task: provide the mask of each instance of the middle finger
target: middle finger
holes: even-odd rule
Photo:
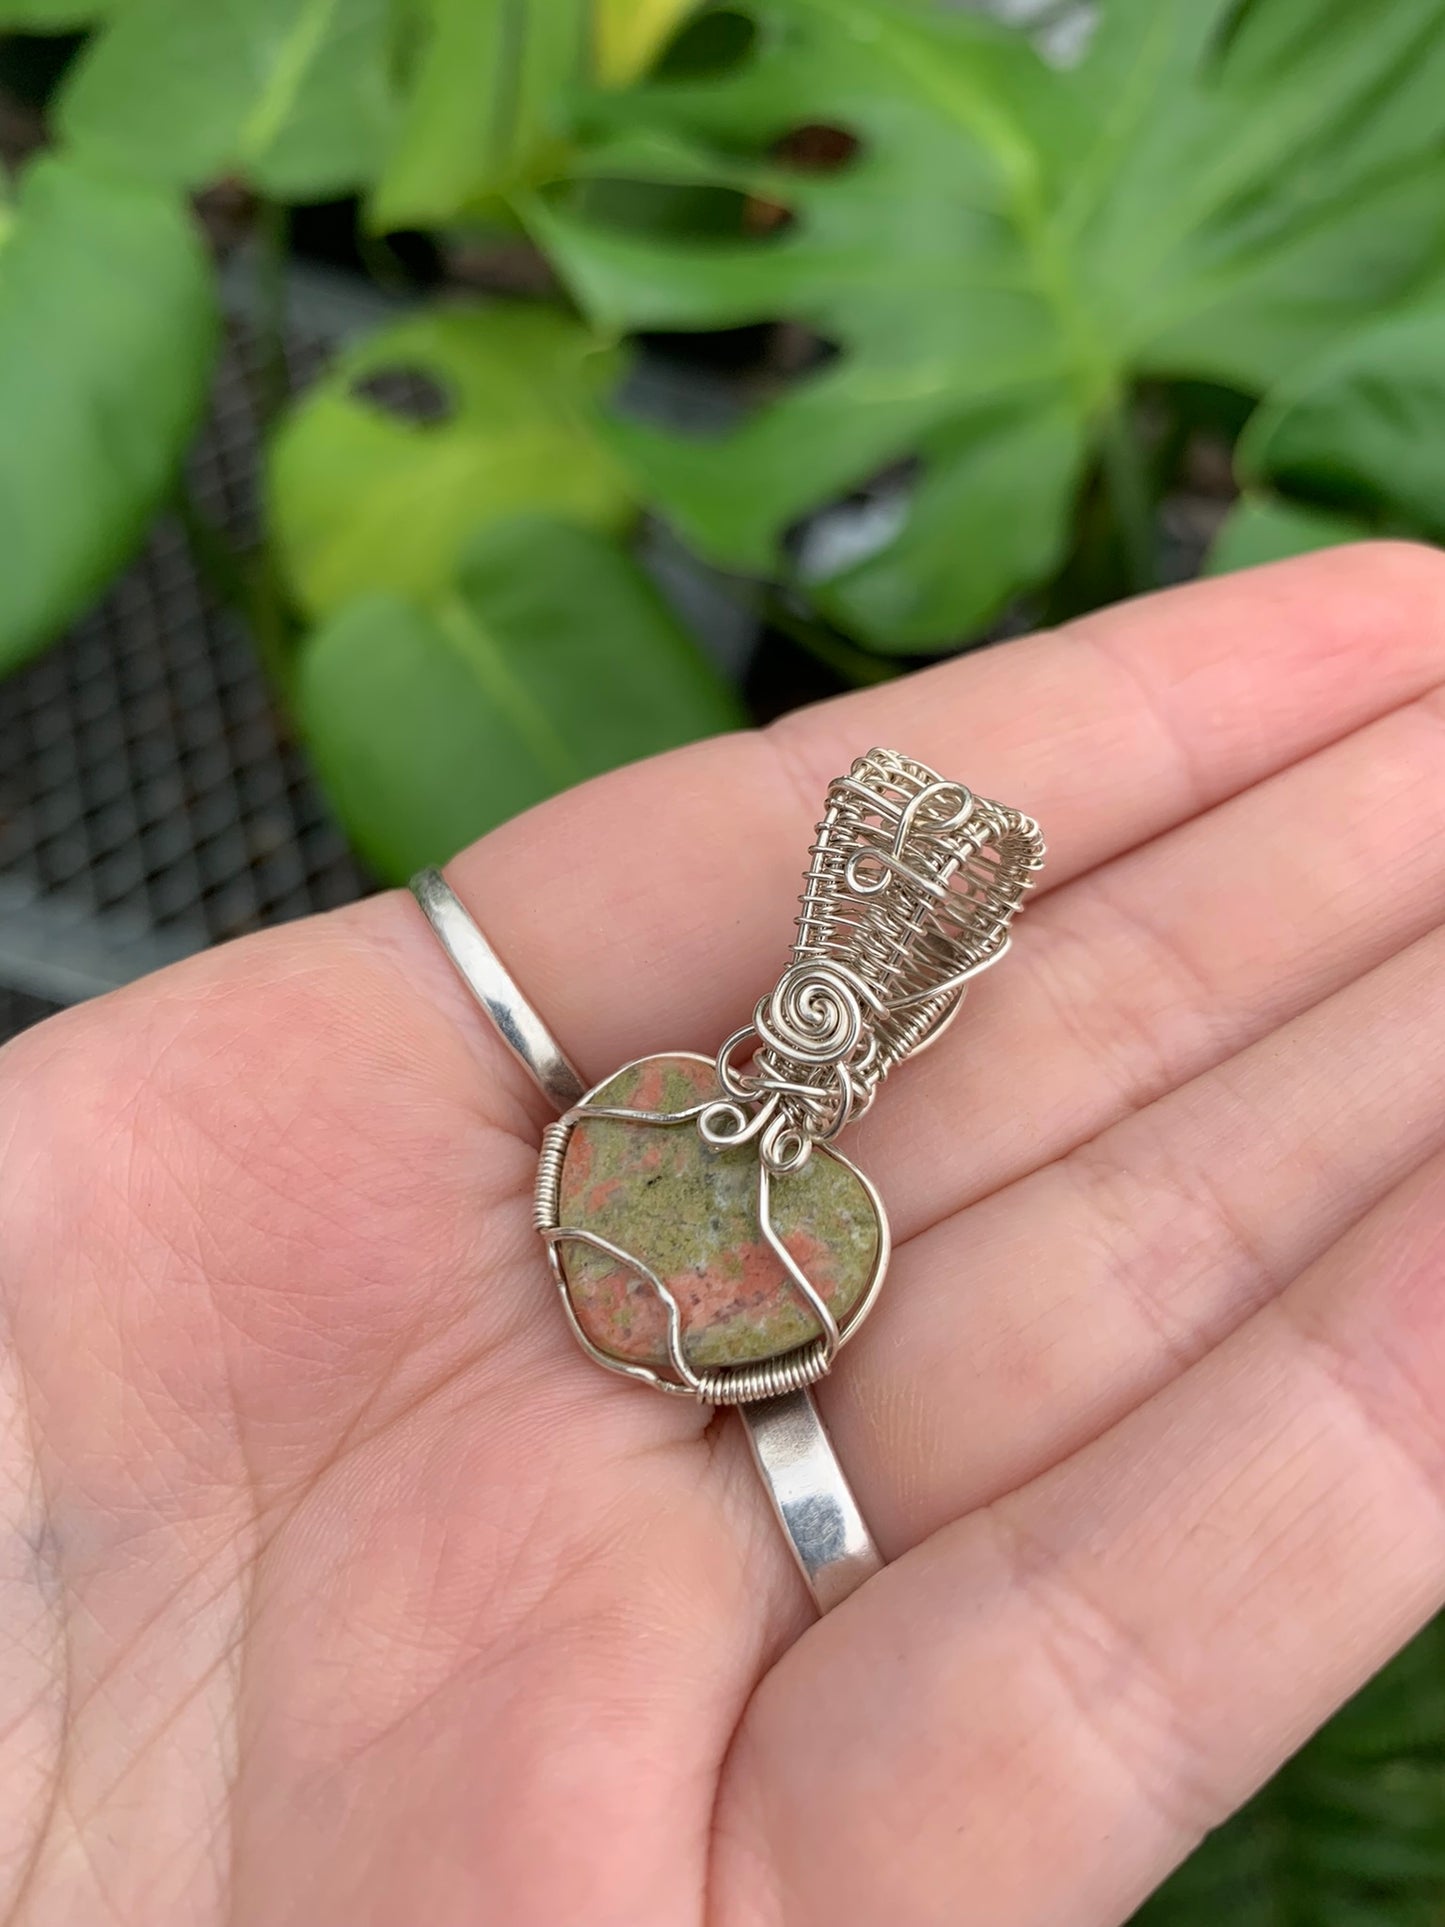
[[[1416,940],[1445,918],[1445,701],[1435,691],[1186,824],[1048,895],[1030,909],[1004,967],[980,980],[947,1044],[922,1058],[881,1100],[853,1137],[853,1154],[883,1190],[897,1236],[906,1238],[1066,1152],[1246,1047]]]

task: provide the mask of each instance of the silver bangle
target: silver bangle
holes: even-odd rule
[[[577,1342],[598,1365],[663,1392],[738,1407],[772,1504],[820,1613],[838,1604],[883,1565],[810,1393],[876,1301],[890,1255],[886,1212],[871,1182],[832,1146],[840,1130],[868,1110],[887,1072],[943,1034],[973,977],[1007,952],[1010,923],[1043,860],[1038,825],[891,751],[874,750],[832,783],[810,853],[791,961],[777,985],[712,1059],[681,1051],[636,1060],[589,1090],[441,874],[426,870],[411,887],[447,954],[508,1047],[563,1115],[543,1132],[534,1212],[562,1309]]]
[[[457,972],[489,1018],[505,1044],[557,1109],[565,1111],[584,1096],[585,1084],[479,928],[438,870],[427,868],[412,878],[410,887]]]

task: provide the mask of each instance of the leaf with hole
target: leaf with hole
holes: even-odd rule
[[[54,636],[129,558],[170,486],[203,407],[217,336],[210,263],[187,210],[170,194],[97,176],[72,160],[42,159],[30,167],[0,230],[0,485],[0,668],[9,668]]]
[[[676,622],[638,567],[613,538],[546,518],[520,518],[494,525],[468,548],[454,585],[428,605],[393,595],[371,594],[343,607],[303,645],[296,684],[300,718],[328,794],[359,850],[382,877],[399,881],[423,864],[438,863],[512,814],[580,780],[636,758],[740,724],[743,719],[735,696]]]
[[[1045,573],[1068,543],[1077,480],[1098,457],[1141,379],[1191,376],[1259,393],[1373,307],[1409,288],[1445,237],[1445,177],[1438,103],[1445,90],[1445,0],[1380,0],[1370,7],[1300,0],[1105,0],[1092,53],[1072,72],[1049,68],[1021,35],[968,12],[879,0],[743,0],[685,30],[655,79],[621,94],[594,94],[579,115],[587,134],[573,186],[531,196],[526,216],[592,317],[606,329],[707,330],[786,320],[838,351],[710,440],[650,422],[619,421],[614,442],[644,488],[710,559],[750,572],[787,575],[798,524],[904,461],[916,465],[917,491],[873,558],[856,558],[818,592],[835,618],[883,649],[948,645]],[[726,187],[748,198],[752,230],[718,242],[617,216],[625,198],[593,192],[591,182]],[[688,38],[726,17],[749,24],[731,59],[689,71]],[[1031,526],[1014,541],[995,541],[999,480],[1008,501],[1028,501]]]
[[[388,590],[425,598],[446,588],[466,540],[484,523],[518,511],[544,512],[602,528],[621,528],[635,512],[621,469],[593,432],[597,399],[618,377],[618,360],[570,317],[544,306],[501,305],[441,310],[399,322],[345,351],[300,403],[272,445],[269,476],[270,518],[284,574],[301,605],[312,615],[326,614],[365,590]]]
[[[297,201],[335,196],[370,181],[381,161],[392,115],[388,0],[231,0],[226,4],[179,0],[130,0],[83,53],[61,96],[57,115],[66,139],[108,169],[190,188],[234,174],[268,195]]]

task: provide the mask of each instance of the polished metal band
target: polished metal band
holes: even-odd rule
[[[811,1392],[805,1388],[738,1407],[755,1461],[798,1564],[820,1612],[830,1611],[884,1564],[840,1466]],[[585,1094],[582,1080],[464,906],[438,871],[425,869],[412,880],[411,889],[448,956],[508,1047],[559,1110],[567,1110]]]
[[[755,1461],[796,1559],[820,1612],[827,1612],[882,1568],[883,1562],[840,1465],[810,1388],[804,1387],[790,1393],[738,1406]]]
[[[410,887],[457,972],[491,1020],[505,1044],[556,1107],[564,1112],[583,1095],[587,1087],[474,921],[438,870],[426,869],[412,878]]]

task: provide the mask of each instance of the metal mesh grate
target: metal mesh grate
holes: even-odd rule
[[[369,886],[315,788],[301,753],[290,740],[241,624],[207,597],[177,524],[163,517],[139,561],[58,647],[0,686],[0,987],[24,994],[0,1005],[1,1036],[54,1006],[98,991],[207,944],[353,898]],[[210,419],[191,461],[191,487],[204,512],[232,536],[250,542],[257,526],[256,348],[244,324],[234,323],[216,382]],[[308,377],[329,352],[329,339],[298,335],[290,344],[293,379]]]

